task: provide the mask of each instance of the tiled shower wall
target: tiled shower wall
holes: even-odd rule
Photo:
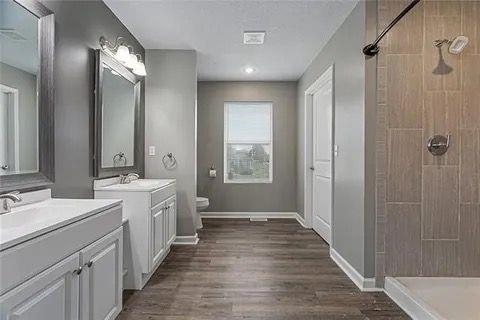
[[[480,276],[480,1],[431,1],[423,0],[382,40],[381,52],[378,57],[377,160],[377,207],[376,272],[378,284],[382,285],[384,276]],[[378,7],[379,32],[383,29],[410,1],[379,0]],[[461,55],[448,54],[448,45],[440,50],[432,45],[435,39],[452,38],[462,34],[468,36],[471,42]],[[426,149],[427,140],[433,134],[452,134],[451,147],[445,155],[434,157]]]

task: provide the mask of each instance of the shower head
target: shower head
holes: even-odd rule
[[[465,48],[469,41],[468,37],[461,35],[452,40],[444,39],[434,40],[434,45],[439,48],[443,46],[443,45],[448,43],[449,47],[448,51],[452,54],[460,54]]]

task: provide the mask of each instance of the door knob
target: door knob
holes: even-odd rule
[[[312,166],[311,165],[310,170],[314,171],[316,169]]]
[[[3,170],[7,170],[9,167],[6,163],[4,166],[3,164],[0,168]]]

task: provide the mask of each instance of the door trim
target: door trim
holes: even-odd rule
[[[15,171],[19,171],[19,90],[15,88],[6,85],[0,84],[0,91],[14,98],[12,100],[11,102],[9,98],[9,103],[12,108],[13,106],[14,133],[14,161]],[[38,109],[37,112],[37,118],[36,120],[38,124]],[[38,151],[38,138],[36,146]],[[38,156],[37,158],[37,168],[38,166]],[[38,129],[37,131],[37,137],[38,135]]]
[[[327,68],[322,73],[305,91],[304,96],[304,129],[304,158],[302,159],[304,170],[303,169],[304,185],[304,209],[305,223],[308,228],[313,228],[313,186],[312,175],[309,168],[312,166],[313,154],[313,95],[328,82],[332,81],[332,139],[331,162],[332,168],[331,172],[332,204],[331,212],[330,227],[331,232],[330,237],[330,246],[332,246],[333,238],[334,212],[333,193],[334,195],[334,155],[333,150],[335,141],[334,140],[334,134],[335,128],[334,124],[335,112],[335,101],[334,97],[335,93],[334,86],[334,63]]]

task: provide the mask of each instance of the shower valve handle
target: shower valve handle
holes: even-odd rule
[[[439,156],[445,154],[450,146],[451,134],[447,134],[447,136],[440,135],[436,135],[432,137],[428,140],[427,147],[428,151],[433,155],[435,156]]]

